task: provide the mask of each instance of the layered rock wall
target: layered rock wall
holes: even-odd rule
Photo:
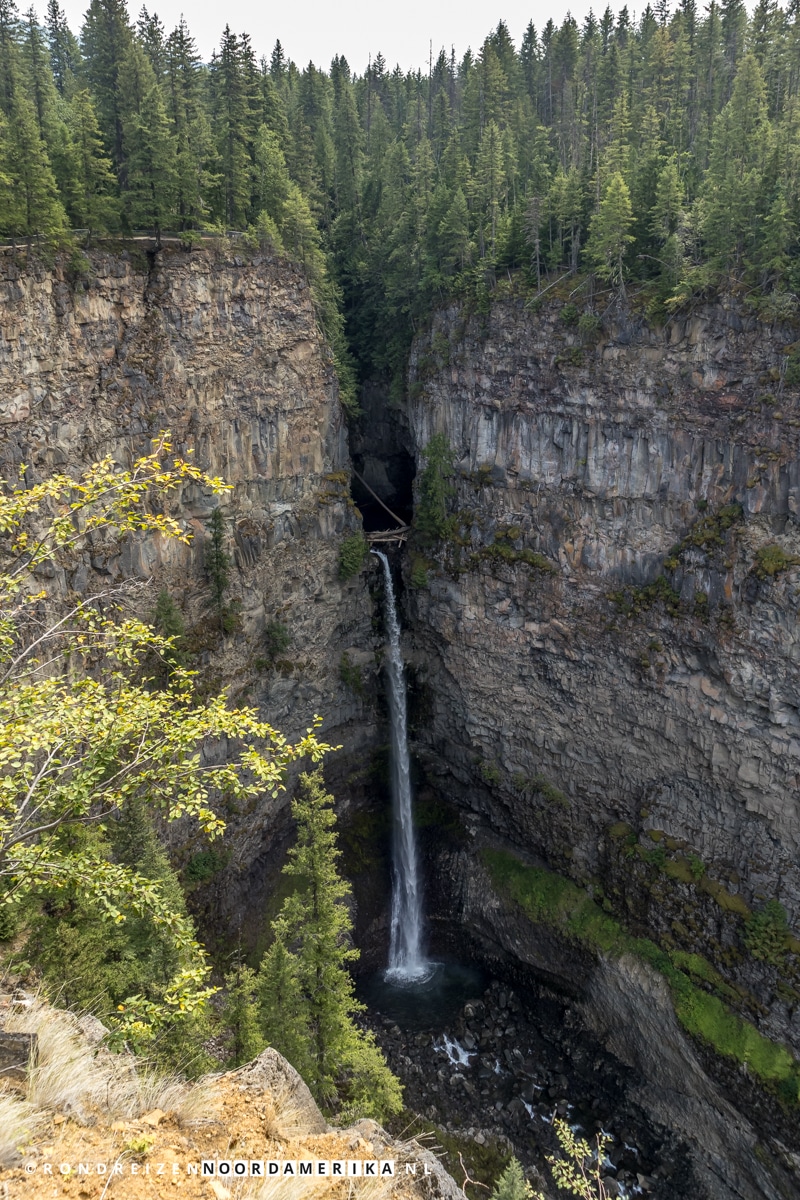
[[[91,254],[88,269],[77,278],[61,263],[50,269],[0,260],[0,471],[11,480],[24,462],[28,483],[57,471],[76,473],[106,454],[128,466],[162,429],[171,429],[175,451],[192,456],[206,472],[223,477],[234,489],[220,499],[190,485],[175,499],[174,511],[194,538],[189,545],[152,538],[91,547],[71,572],[49,580],[51,589],[67,598],[133,579],[150,583],[135,603],[149,616],[161,587],[167,588],[183,612],[198,664],[209,686],[227,686],[232,699],[258,704],[264,716],[291,739],[307,727],[317,711],[325,717],[321,735],[335,744],[346,739],[355,754],[375,733],[359,699],[340,682],[340,661],[346,651],[360,661],[372,639],[370,599],[360,580],[342,584],[338,577],[338,550],[342,537],[359,526],[350,499],[347,437],[330,353],[317,327],[307,281],[296,266],[270,257],[236,258],[225,252],[128,252]],[[221,890],[224,919],[231,924],[244,908],[242,888],[258,903],[262,885],[260,863],[281,827],[270,801],[237,823],[228,886]],[[234,564],[228,598],[238,609],[239,630],[223,638],[217,633],[202,561],[208,518],[216,504],[222,505],[228,551]],[[264,635],[271,621],[283,625],[290,641],[275,665]],[[331,778],[342,780],[353,764],[330,757]]]
[[[588,884],[640,929],[684,950],[709,954],[740,984],[762,1028],[800,1048],[799,942],[778,967],[748,958],[742,945],[749,913],[776,898],[796,927],[800,914],[800,717],[798,595],[800,471],[798,394],[792,380],[793,331],[765,328],[743,309],[714,307],[656,330],[629,316],[617,318],[587,344],[555,304],[536,314],[511,299],[496,303],[488,317],[442,311],[412,354],[408,419],[419,456],[433,433],[443,432],[455,453],[457,529],[423,564],[430,584],[407,592],[410,647],[425,705],[417,727],[418,751],[436,785],[479,824]]]

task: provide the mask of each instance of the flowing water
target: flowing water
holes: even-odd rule
[[[387,663],[389,708],[390,712],[391,785],[393,814],[392,891],[389,963],[386,978],[396,983],[419,983],[430,975],[435,965],[425,957],[422,947],[422,903],[412,811],[410,764],[407,739],[406,689],[400,645],[400,628],[397,615],[392,576],[388,558],[381,551],[372,549],[383,565],[386,599]]]

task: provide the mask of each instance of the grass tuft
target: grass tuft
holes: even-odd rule
[[[19,1159],[25,1147],[35,1135],[39,1127],[43,1122],[43,1114],[38,1113],[33,1105],[10,1093],[0,1093],[0,1168],[8,1167]]]

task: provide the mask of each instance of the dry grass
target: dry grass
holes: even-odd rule
[[[33,1033],[38,1038],[35,1062],[28,1073],[27,1098],[34,1107],[73,1114],[84,1120],[95,1109],[116,1117],[135,1117],[154,1109],[173,1112],[190,1122],[207,1109],[207,1090],[200,1085],[191,1086],[177,1076],[166,1076],[144,1066],[128,1054],[111,1054],[104,1047],[90,1044],[81,1032],[73,1014],[36,1001],[9,1014],[3,1027],[9,1032]]]
[[[270,1139],[281,1142],[301,1136],[305,1132],[307,1119],[304,1109],[293,1097],[289,1087],[268,1094],[263,1097],[265,1135]]]
[[[0,1092],[0,1168],[15,1162],[25,1145],[34,1137],[42,1122],[41,1115],[35,1110],[34,1106],[9,1092]]]
[[[140,1200],[146,1178],[133,1170],[153,1164],[152,1184],[158,1166],[181,1187],[168,1192],[185,1200],[367,1200],[423,1200],[426,1191],[403,1171],[393,1178],[317,1179],[313,1177],[268,1179],[207,1180],[191,1172],[188,1167],[205,1159],[245,1158],[334,1159],[391,1157],[400,1162],[414,1155],[413,1144],[388,1143],[375,1122],[363,1122],[344,1130],[309,1131],[308,1106],[297,1101],[291,1084],[270,1089],[249,1087],[236,1073],[208,1077],[193,1085],[156,1073],[131,1056],[110,1054],[94,1030],[82,1028],[75,1016],[34,999],[15,1003],[8,994],[0,997],[6,1031],[37,1035],[37,1053],[27,1081],[27,1097],[0,1090],[0,1196],[15,1200],[38,1200],[57,1195],[69,1200]],[[122,1175],[89,1174],[52,1175],[59,1163],[93,1163],[122,1164]],[[147,1190],[146,1195],[165,1196],[164,1191]]]

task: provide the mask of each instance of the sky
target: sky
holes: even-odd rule
[[[235,32],[250,32],[257,55],[270,54],[277,38],[281,41],[285,54],[303,68],[309,61],[326,70],[334,54],[344,54],[351,68],[361,75],[371,57],[382,51],[390,69],[398,62],[403,69],[427,69],[430,41],[433,45],[434,60],[443,46],[448,54],[453,44],[459,59],[469,46],[476,53],[484,39],[501,19],[505,20],[517,47],[530,19],[539,32],[550,17],[559,25],[569,9],[580,23],[592,5],[590,0],[564,0],[556,5],[543,0],[502,0],[502,8],[476,0],[405,0],[401,3],[377,0],[285,0],[281,3],[265,3],[254,0],[228,0],[223,4],[199,0],[145,0],[148,11],[158,13],[169,32],[183,13],[205,60],[209,59],[227,22]],[[77,35],[89,0],[60,0],[73,30]],[[143,0],[127,0],[132,16],[137,16]],[[594,9],[599,16],[606,6],[606,0],[595,0]],[[33,0],[43,18],[47,0]],[[615,12],[625,0],[613,0],[611,7]],[[646,0],[628,5],[631,9],[644,7]]]

